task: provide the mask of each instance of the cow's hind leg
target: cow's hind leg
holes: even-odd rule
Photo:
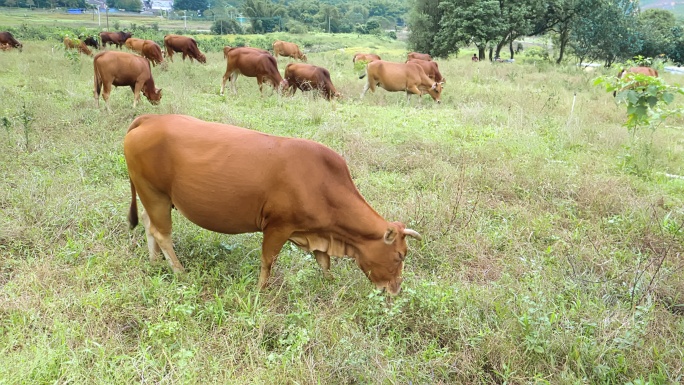
[[[270,276],[272,266],[285,243],[291,234],[291,232],[276,229],[268,228],[264,230],[264,235],[262,247],[261,263],[261,267],[259,281],[259,288],[264,289],[268,284],[268,280]]]
[[[174,251],[171,236],[172,229],[171,212],[171,203],[168,199],[161,197],[154,197],[151,199],[147,200],[148,206],[143,202],[145,209],[144,214],[147,218],[143,217],[143,223],[146,229],[146,234],[148,234],[148,241],[150,234],[157,243],[151,246],[148,242],[148,247],[150,251],[150,260],[156,259],[157,254],[156,252],[158,248],[161,250],[174,273],[182,273],[185,271],[182,265],[179,261]],[[151,200],[153,204],[148,204]],[[138,194],[141,196],[139,189]]]
[[[334,277],[330,271],[330,256],[326,253],[322,251],[314,250],[314,255],[319,266],[321,267],[324,277],[328,279],[333,279]]]
[[[230,74],[230,83],[231,89],[235,95],[236,93],[237,95],[237,91],[236,80],[237,78],[239,73],[237,71]]]
[[[146,211],[143,209],[142,216],[142,220],[146,235],[147,242],[149,253],[150,261],[154,263],[159,261],[159,254],[161,250],[159,246],[151,232],[150,227],[151,223]]]

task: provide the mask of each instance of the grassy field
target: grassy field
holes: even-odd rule
[[[51,42],[24,41],[23,53],[0,51],[0,384],[161,384],[654,384],[682,383],[684,377],[683,180],[684,170],[684,137],[681,120],[673,120],[655,130],[631,137],[624,128],[625,112],[606,92],[592,85],[596,73],[517,59],[515,64],[470,63],[471,51],[438,64],[447,80],[441,105],[380,90],[359,100],[363,85],[351,63],[352,54],[365,47],[344,42],[357,36],[338,35],[339,46],[354,47],[309,53],[309,62],[327,67],[343,99],[330,103],[306,93],[282,98],[267,90],[261,98],[254,78],[238,78],[238,94],[217,95],[226,64],[221,52],[208,52],[206,65],[179,61],[153,69],[156,85],[164,90],[159,107],[144,100],[133,110],[131,89],[119,88],[112,93],[112,114],[94,106],[92,58],[67,56]],[[181,113],[278,135],[314,139],[344,155],[361,192],[383,217],[404,222],[424,235],[423,242],[410,242],[402,294],[391,300],[376,292],[351,259],[333,259],[334,281],[325,281],[312,257],[287,244],[274,268],[270,289],[257,291],[261,234],[223,235],[204,231],[174,212],[174,244],[187,273],[176,277],[165,264],[150,264],[142,225],[129,231],[126,217],[131,194],[121,145],[129,123],[144,113]],[[406,52],[377,40],[373,48],[392,60],[403,60]],[[670,83],[681,81],[675,75],[661,74]],[[652,140],[651,153],[640,151]],[[281,72],[288,61],[280,58]]]

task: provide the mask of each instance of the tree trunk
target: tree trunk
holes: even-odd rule
[[[485,52],[486,46],[481,46],[479,47],[478,48],[478,57],[480,61],[482,61],[486,59],[486,50]]]
[[[493,48],[490,44],[489,49],[489,58],[490,62],[493,61]]]
[[[514,59],[514,52],[513,45],[514,39],[511,39],[509,43],[510,58],[511,60]]]
[[[561,64],[561,63],[563,59],[565,49],[569,41],[569,29],[567,26],[563,26],[560,31],[559,38],[559,56],[556,62],[557,64]]]

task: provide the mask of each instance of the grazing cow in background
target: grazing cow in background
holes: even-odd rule
[[[3,51],[7,51],[13,49],[13,47],[11,45],[7,44],[0,44],[0,50]]]
[[[415,63],[421,66],[425,72],[427,76],[436,82],[445,83],[445,80],[442,76],[439,70],[437,62],[432,61],[428,61],[417,59],[409,59],[407,62]]]
[[[197,42],[192,38],[184,36],[169,34],[164,37],[164,43],[166,51],[166,55],[170,62],[173,62],[173,54],[176,52],[182,53],[182,58],[184,61],[186,57],[189,57],[191,62],[195,59],[201,63],[206,63],[206,59],[205,55],[201,53],[197,45]]]
[[[142,47],[145,40],[144,39],[136,38],[130,37],[132,38],[128,38],[125,42],[125,45],[127,48],[140,54],[142,54]]]
[[[301,51],[297,44],[278,40],[273,43],[273,55],[277,58],[280,54],[280,56],[289,57],[300,60],[306,62],[307,58],[305,54]]]
[[[99,49],[100,47],[99,41],[96,36],[92,36],[88,35],[90,36],[79,36],[79,39],[87,46],[94,47],[92,48]]]
[[[142,56],[146,58],[150,61],[153,66],[164,63],[164,60],[161,48],[157,43],[151,40],[144,40],[142,48]]]
[[[80,53],[85,54],[89,56],[93,56],[93,54],[91,50],[86,46],[84,42],[78,39],[71,39],[67,36],[65,36],[63,42],[66,50],[72,49],[76,49]]]
[[[223,96],[226,82],[230,77],[230,86],[234,93],[237,95],[236,80],[239,74],[249,77],[256,77],[260,91],[263,97],[263,82],[266,81],[271,84],[273,88],[279,92],[284,91],[288,86],[288,82],[281,77],[277,67],[277,62],[274,56],[248,47],[241,47],[224,50],[224,55],[227,60],[227,68],[223,77],[220,94]]]
[[[21,52],[23,49],[23,45],[15,39],[11,33],[6,31],[4,32],[0,32],[0,45],[6,45],[10,47],[11,48],[18,48]],[[7,49],[2,49],[5,50]]]
[[[415,52],[412,52],[407,55],[407,60],[416,59],[431,61],[432,59],[430,55],[428,54],[419,53]]]
[[[106,48],[107,44],[112,45],[116,45],[120,49],[125,44],[126,40],[132,37],[133,33],[120,31],[118,32],[103,32],[99,33],[103,48]]]
[[[369,63],[366,68],[366,74],[361,76],[360,79],[367,75],[367,82],[361,95],[361,99],[369,89],[374,92],[377,85],[390,92],[405,91],[407,95],[407,102],[411,94],[421,95],[426,91],[439,104],[442,87],[442,84],[431,79],[427,75],[420,65],[412,62],[404,63],[397,63],[379,60]]]
[[[381,60],[381,57],[376,54],[358,53],[354,55],[353,59],[353,63],[355,63],[359,61],[371,62],[377,60]]]
[[[330,100],[334,97],[340,97],[340,95],[332,84],[329,71],[325,68],[303,63],[289,63],[286,67],[284,76],[290,87],[290,95],[294,95],[297,88],[302,91],[319,90],[320,94],[328,100]]]
[[[127,52],[109,51],[104,51],[97,54],[94,58],[94,96],[99,108],[99,98],[101,89],[107,109],[111,111],[109,104],[109,97],[112,85],[117,86],[130,86],[134,94],[134,98],[133,107],[135,108],[140,98],[140,91],[154,105],[159,104],[162,95],[160,89],[155,88],[149,61],[145,58]]]
[[[158,260],[160,250],[175,273],[181,273],[185,271],[173,250],[171,209],[175,207],[181,214],[200,227],[224,234],[263,232],[259,288],[267,287],[273,264],[285,243],[289,240],[302,249],[313,253],[325,276],[330,277],[330,256],[351,257],[374,285],[392,295],[400,293],[408,236],[420,239],[420,235],[400,222],[389,222],[379,215],[366,201],[355,186],[344,158],[326,146],[309,140],[274,136],[230,125],[207,122],[183,115],[143,115],[133,120],[124,139],[124,154],[130,178],[132,198],[128,218],[132,229],[138,224],[137,195],[143,207],[142,221],[146,231],[150,260]]]
[[[633,67],[625,69],[624,68],[618,73],[617,78],[620,79],[624,78],[628,79],[634,75],[632,74],[641,74],[654,77],[659,77],[658,71],[650,67],[640,66],[638,67]],[[614,98],[617,95],[618,91],[614,91],[613,94]],[[625,91],[622,88],[619,92]]]

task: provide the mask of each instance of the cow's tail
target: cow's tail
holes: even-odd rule
[[[135,186],[129,178],[131,190],[131,204],[129,209],[128,220],[130,225],[130,229],[134,229],[138,225],[139,221],[138,217],[137,206],[136,191]]]
[[[102,86],[102,79],[101,74],[98,68],[97,61],[97,56],[94,60],[94,96],[99,103],[100,94]]]
[[[367,76],[368,70],[368,65],[366,65],[364,73],[360,76],[359,75],[359,79],[362,79]]]

